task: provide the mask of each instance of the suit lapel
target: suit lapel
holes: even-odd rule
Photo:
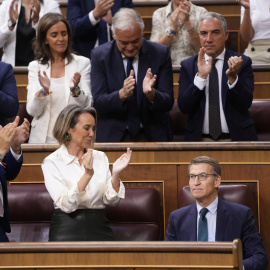
[[[188,226],[187,231],[191,232],[190,233],[190,237],[189,241],[197,241],[197,209],[196,204],[195,202],[192,206],[191,204],[191,210],[189,214],[189,223],[188,221],[187,225]]]
[[[223,200],[219,198],[218,201],[217,213],[216,230],[216,235],[215,240],[218,241],[223,241],[224,234],[226,230],[228,218],[228,210]]]
[[[111,56],[109,65],[111,68],[111,74],[115,74],[114,79],[116,82],[117,80],[117,88],[121,87],[122,89],[124,81],[126,78],[126,73],[124,68],[123,59],[122,55],[118,49],[117,45],[115,41],[113,41],[112,55]]]

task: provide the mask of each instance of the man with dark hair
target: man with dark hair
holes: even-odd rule
[[[188,177],[191,195],[195,198],[196,203],[176,210],[170,214],[168,227],[166,233],[166,241],[232,241],[235,239],[241,239],[243,247],[243,260],[244,270],[266,270],[268,264],[267,255],[263,246],[262,240],[255,225],[255,221],[251,209],[242,205],[225,201],[218,197],[218,188],[221,183],[221,169],[219,163],[215,160],[206,156],[201,156],[192,160],[188,168]]]

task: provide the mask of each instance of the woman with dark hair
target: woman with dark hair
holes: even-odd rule
[[[36,30],[41,17],[48,12],[61,13],[58,2],[55,0],[4,0],[0,6],[0,48],[3,48],[2,62],[10,63],[13,66],[28,66],[29,63],[34,60],[34,53],[32,49],[32,44],[33,40],[36,36]]]
[[[63,108],[69,104],[74,103],[80,105],[91,105],[92,101],[92,97],[90,87],[90,60],[82,56],[78,56],[72,53],[71,45],[72,39],[72,33],[70,25],[62,15],[54,13],[48,13],[42,17],[39,23],[37,37],[33,45],[36,60],[30,63],[28,67],[29,72],[28,77],[27,111],[33,118],[31,125],[31,129],[29,143],[58,143],[52,135],[53,127],[57,117]]]
[[[43,161],[42,166],[46,187],[54,203],[55,209],[52,219],[49,234],[49,241],[109,241],[114,240],[112,229],[110,227],[104,211],[106,205],[117,205],[125,196],[125,188],[119,177],[120,173],[127,167],[131,159],[132,151],[128,148],[126,153],[116,160],[112,167],[112,173],[110,172],[108,159],[105,153],[93,149],[97,117],[95,109],[91,107],[82,107],[75,104],[72,104],[65,107],[60,113],[56,121],[53,132],[61,147],[50,155]]]

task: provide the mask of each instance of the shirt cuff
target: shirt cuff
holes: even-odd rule
[[[96,25],[100,20],[101,19],[96,20],[93,14],[93,9],[89,14],[89,19],[92,24],[92,25]]]
[[[22,154],[22,150],[20,153],[21,154],[16,154],[10,146],[10,150],[12,154],[16,161],[17,161],[21,158]]]
[[[198,76],[198,72],[195,76],[194,80],[194,84],[198,89],[203,90],[205,88],[207,81],[207,79],[204,79]]]
[[[238,75],[234,83],[232,84],[229,83],[229,81],[227,82],[229,89],[230,89],[234,88],[236,84],[238,81]]]

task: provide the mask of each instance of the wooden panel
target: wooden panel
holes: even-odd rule
[[[137,269],[144,268],[162,269],[166,268],[185,269],[189,268],[196,269],[233,269],[238,270],[243,269],[242,256],[242,245],[240,240],[235,240],[231,242],[142,242],[77,242],[69,242],[63,243],[59,242],[49,243],[19,243],[0,244],[0,253],[1,255],[0,268],[11,269],[18,268],[29,269],[33,268],[38,269],[46,268],[55,269],[65,269],[69,268],[80,269],[111,269],[128,268]]]

